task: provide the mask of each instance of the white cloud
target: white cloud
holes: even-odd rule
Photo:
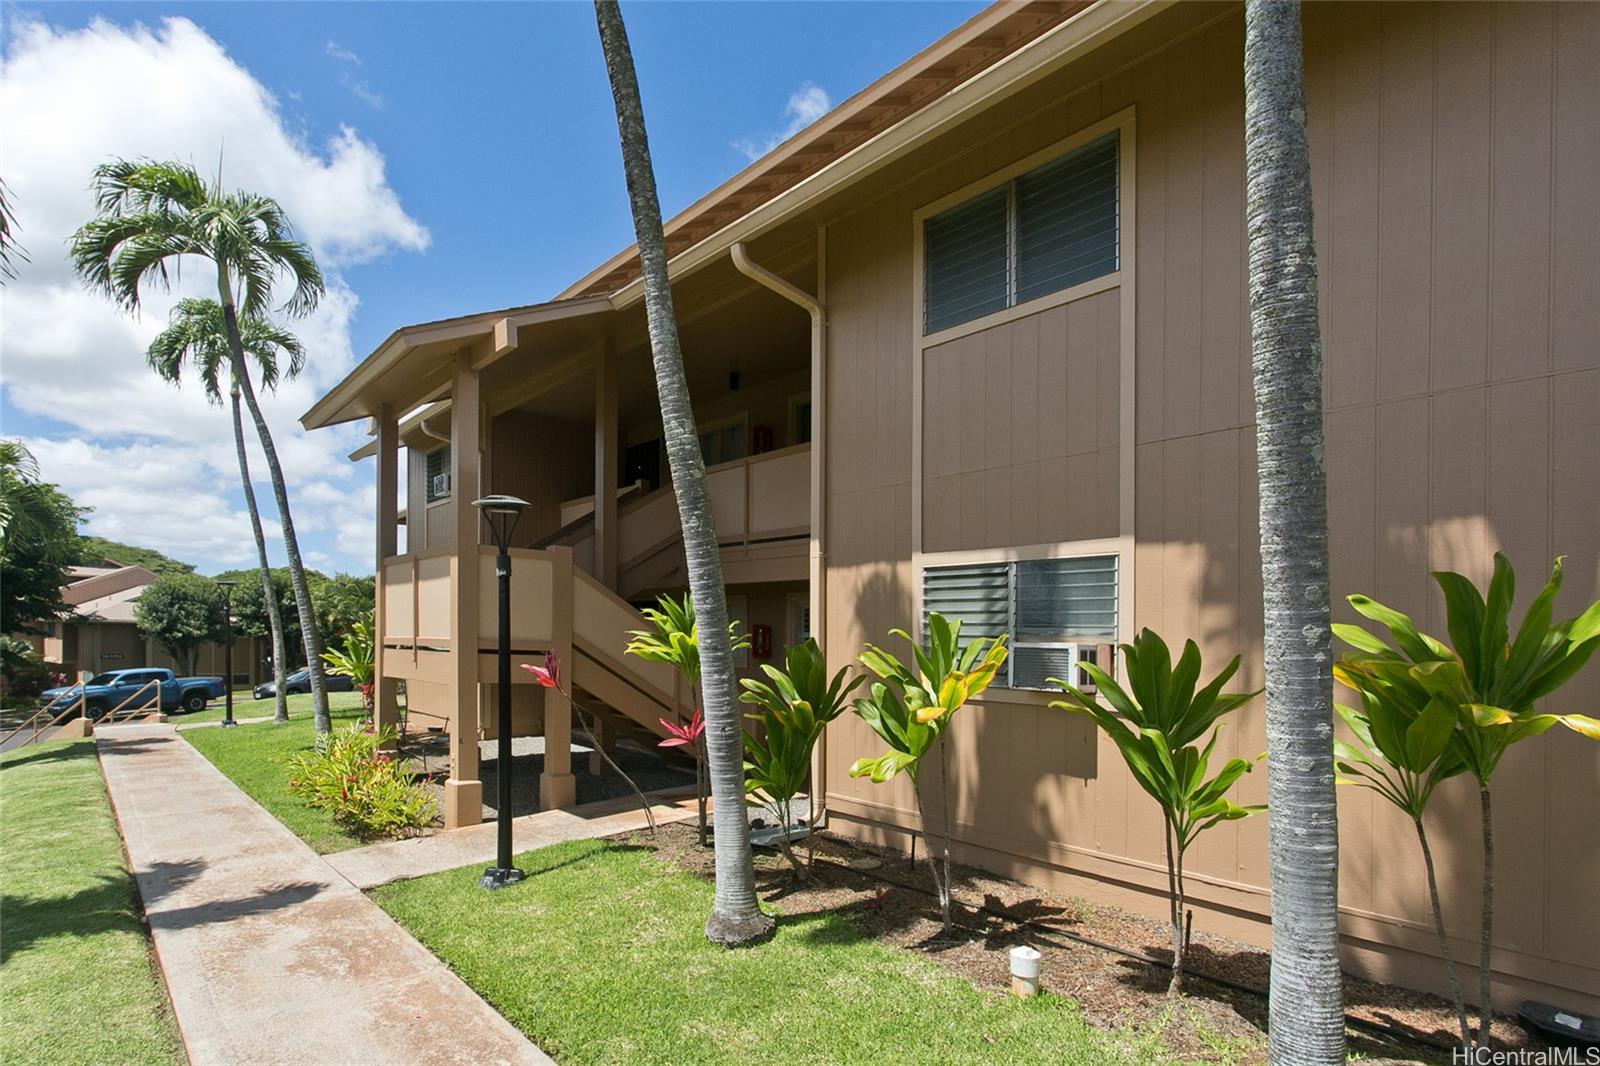
[[[791,94],[785,106],[784,115],[785,123],[778,132],[763,139],[755,138],[745,138],[734,142],[734,147],[753,161],[813,123],[833,106],[828,93],[817,85],[808,82]]]
[[[359,66],[362,62],[360,56],[355,52],[340,45],[332,39],[327,39],[325,47],[326,53],[333,59]]]
[[[176,391],[149,373],[142,354],[179,295],[211,294],[208,263],[185,262],[170,294],[147,289],[143,315],[130,318],[80,287],[65,256],[65,239],[93,213],[88,181],[92,166],[114,156],[183,159],[213,174],[220,156],[225,183],[277,197],[324,267],[329,290],[316,314],[291,324],[311,354],[305,374],[261,399],[290,487],[296,522],[323,565],[370,570],[370,536],[356,538],[355,522],[370,525],[370,470],[356,470],[344,457],[360,440],[356,429],[303,433],[297,417],[355,363],[349,329],[359,300],[338,273],[342,266],[429,246],[429,233],[401,205],[378,147],[347,126],[318,146],[295,134],[272,95],[200,28],[181,18],[151,28],[96,21],[83,30],[64,31],[36,21],[13,26],[0,79],[0,113],[6,114],[5,175],[30,260],[4,290],[0,349],[8,398],[17,409],[71,426],[67,434],[29,441],[47,477],[96,510],[87,527],[93,532],[154,547],[209,568],[251,561],[253,546],[240,496],[231,424],[225,408],[209,406],[193,382]],[[267,470],[247,417],[253,479],[267,528],[278,526]]]

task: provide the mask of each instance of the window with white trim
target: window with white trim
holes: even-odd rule
[[[933,611],[962,622],[961,641],[1011,634],[1011,650],[1000,685],[1016,689],[1048,689],[1047,677],[1070,678],[1080,663],[1089,662],[1110,670],[1108,648],[1116,641],[1118,612],[1118,556],[1103,555],[1067,558],[925,567],[923,574],[923,624]],[[1076,683],[1088,684],[1088,677],[1079,672]]]
[[[1119,269],[1119,139],[1115,131],[927,219],[923,222],[923,331],[927,335],[1109,274]]]

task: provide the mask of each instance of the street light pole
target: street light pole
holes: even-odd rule
[[[224,693],[225,714],[222,723],[222,727],[231,727],[236,725],[233,715],[233,671],[232,667],[233,645],[233,637],[231,611],[231,593],[237,581],[229,579],[219,579],[216,583],[222,588],[224,600],[224,627],[225,635],[224,658],[225,662]]]
[[[520,882],[526,874],[514,866],[512,856],[512,745],[510,649],[510,539],[521,513],[528,505],[526,501],[512,496],[492,495],[473,501],[489,527],[497,548],[496,567],[498,590],[497,683],[497,852],[496,865],[485,869],[480,881],[481,888],[493,890]]]

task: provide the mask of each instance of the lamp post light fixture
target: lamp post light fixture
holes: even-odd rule
[[[222,590],[224,601],[224,630],[225,634],[224,651],[224,702],[225,712],[222,727],[231,727],[237,724],[233,717],[233,637],[231,607],[231,594],[238,581],[231,579],[219,579],[215,582]]]
[[[510,539],[521,513],[529,506],[526,500],[506,495],[491,495],[473,501],[488,525],[497,550],[496,569],[498,588],[497,685],[497,863],[485,870],[479,882],[482,888],[493,890],[520,882],[526,874],[512,864],[512,746],[510,648]]]

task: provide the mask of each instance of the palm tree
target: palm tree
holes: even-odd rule
[[[11,195],[3,180],[0,180],[0,282],[16,278],[16,272],[14,260],[27,261],[28,256],[16,243],[14,231],[17,227],[11,201]]]
[[[1327,509],[1323,457],[1322,369],[1299,4],[1293,0],[1248,0],[1245,10],[1245,110],[1246,208],[1263,590],[1273,951],[1269,1011],[1269,1057],[1272,1064],[1336,1064],[1345,1060],[1337,911],[1338,845],[1334,771]]]
[[[115,160],[94,168],[97,216],[76,231],[71,240],[71,257],[80,280],[130,312],[139,309],[141,281],[168,286],[170,270],[178,270],[184,255],[209,259],[213,265],[235,382],[254,421],[267,462],[279,514],[309,671],[316,732],[325,734],[330,729],[321,640],[297,542],[284,477],[273,440],[249,379],[238,316],[258,317],[267,311],[274,283],[286,274],[294,290],[281,309],[294,316],[311,312],[324,290],[324,282],[307,245],[297,240],[280,206],[272,198],[244,191],[226,192],[217,184],[207,184],[192,166],[174,162]]]
[[[644,282],[647,322],[670,471],[680,517],[691,593],[698,616],[705,744],[713,797],[715,896],[705,935],[714,942],[729,946],[752,942],[771,933],[774,921],[758,908],[744,792],[742,720],[736,701],[729,623],[720,557],[674,311],[661,216],[635,67],[620,10],[615,0],[595,0],[597,22],[617,114],[622,157]]]
[[[169,327],[156,337],[146,353],[150,365],[161,378],[178,385],[184,361],[191,363],[201,379],[209,402],[221,404],[220,381],[222,366],[231,364],[222,306],[213,300],[184,299],[173,310]],[[231,413],[237,457],[245,499],[256,546],[272,644],[275,687],[275,722],[287,722],[286,651],[280,604],[273,588],[266,545],[250,473],[241,413],[240,388],[236,378],[230,381]],[[297,336],[261,317],[251,316],[240,320],[241,345],[260,370],[262,388],[274,391],[280,374],[279,355],[287,356],[286,377],[295,377],[304,368],[305,352]]]

